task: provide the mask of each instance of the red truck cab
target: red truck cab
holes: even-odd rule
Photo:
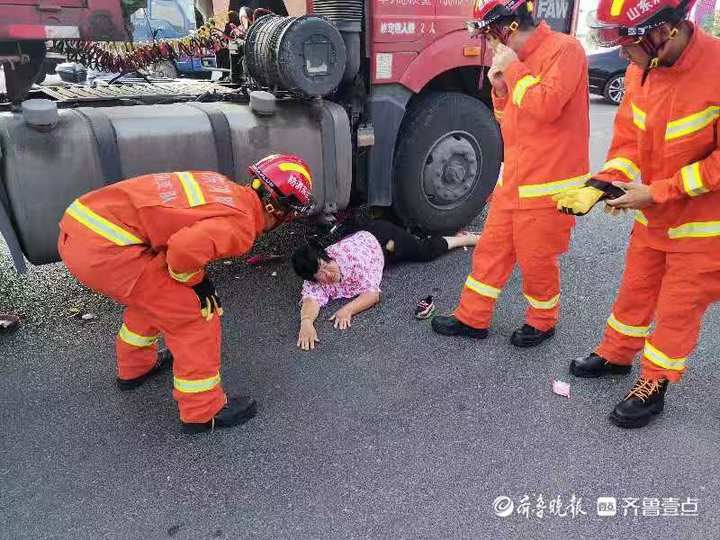
[[[500,135],[490,109],[489,84],[482,84],[482,66],[489,63],[489,55],[483,58],[480,40],[469,37],[465,24],[471,17],[475,0],[373,0],[366,3],[365,47],[370,69],[370,107],[376,142],[369,152],[367,163],[367,194],[370,205],[395,207],[405,220],[431,230],[450,230],[467,223],[476,215],[493,189],[502,155]],[[579,3],[572,0],[537,0],[536,15],[545,20],[556,30],[567,33],[574,33]]]

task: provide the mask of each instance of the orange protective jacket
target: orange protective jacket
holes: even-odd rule
[[[641,69],[631,65],[627,70],[625,96],[616,116],[614,136],[607,161],[596,178],[608,181],[634,181],[639,179],[650,188],[655,204],[637,213],[634,234],[642,234],[653,248],[671,252],[702,252],[720,249],[720,133],[718,122],[720,115],[720,41],[695,26],[691,41],[674,66],[652,69],[643,86]]]
[[[69,207],[60,223],[60,228],[69,235],[94,233],[90,238],[96,238],[104,258],[115,258],[125,270],[112,278],[122,280],[116,284],[118,290],[129,294],[143,270],[142,266],[128,264],[128,254],[141,252],[126,247],[145,247],[156,252],[165,252],[170,276],[191,287],[204,279],[204,266],[213,260],[241,255],[249,251],[258,236],[262,234],[265,223],[261,201],[251,188],[238,185],[222,175],[212,172],[179,172],[143,176],[123,181],[83,195]]]
[[[495,114],[500,123],[504,144],[504,169],[502,178],[493,196],[493,204],[498,204],[503,208],[543,208],[556,206],[549,196],[569,188],[582,186],[589,176],[589,123],[588,70],[585,52],[578,40],[570,36],[552,31],[543,21],[518,54],[519,59],[505,69],[504,75],[508,88],[508,96],[499,99],[493,91]]]

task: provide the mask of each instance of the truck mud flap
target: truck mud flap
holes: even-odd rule
[[[323,214],[333,214],[337,212],[337,192],[338,174],[336,154],[335,152],[336,144],[334,121],[333,115],[326,102],[320,102],[319,106],[321,130],[323,131],[322,143],[323,177],[325,181],[325,204],[323,210]]]
[[[351,137],[349,122],[346,111],[340,106],[330,101],[323,100],[316,102],[322,134],[322,156],[323,166],[322,177],[324,182],[325,196],[325,202],[322,210],[323,214],[333,214],[342,209],[346,208],[349,202],[352,185],[352,148],[350,143]]]
[[[375,144],[371,147],[368,158],[368,203],[372,206],[391,206],[392,200],[393,164],[395,148],[398,134],[406,111],[406,106],[412,95],[411,91],[398,84],[374,86],[370,101],[371,119],[375,133]]]

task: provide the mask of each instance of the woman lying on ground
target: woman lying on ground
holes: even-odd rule
[[[380,286],[384,266],[404,262],[427,262],[435,259],[455,248],[465,246],[474,246],[478,239],[477,235],[464,233],[451,237],[433,236],[422,240],[388,221],[374,220],[361,227],[354,227],[355,232],[325,249],[317,245],[308,244],[297,249],[292,256],[292,262],[295,272],[305,280],[302,290],[301,320],[297,346],[304,350],[313,349],[319,340],[314,325],[321,308],[331,300],[342,298],[354,299],[336,311],[331,318],[335,327],[344,330],[350,327],[353,316],[374,306],[380,300]]]

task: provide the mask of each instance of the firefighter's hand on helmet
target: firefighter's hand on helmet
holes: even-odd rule
[[[206,276],[200,283],[192,287],[200,302],[201,308],[201,316],[209,322],[216,312],[218,316],[223,316],[223,311],[220,299],[211,280]]]
[[[502,72],[514,62],[518,60],[518,57],[514,50],[507,46],[499,42],[495,42],[492,46],[494,51],[492,63],[492,67],[497,69],[497,71]]]
[[[557,209],[562,213],[580,216],[587,214],[594,206],[598,202],[605,196],[605,192],[599,189],[587,186],[586,187],[572,188],[552,196],[552,198],[556,203]]]

